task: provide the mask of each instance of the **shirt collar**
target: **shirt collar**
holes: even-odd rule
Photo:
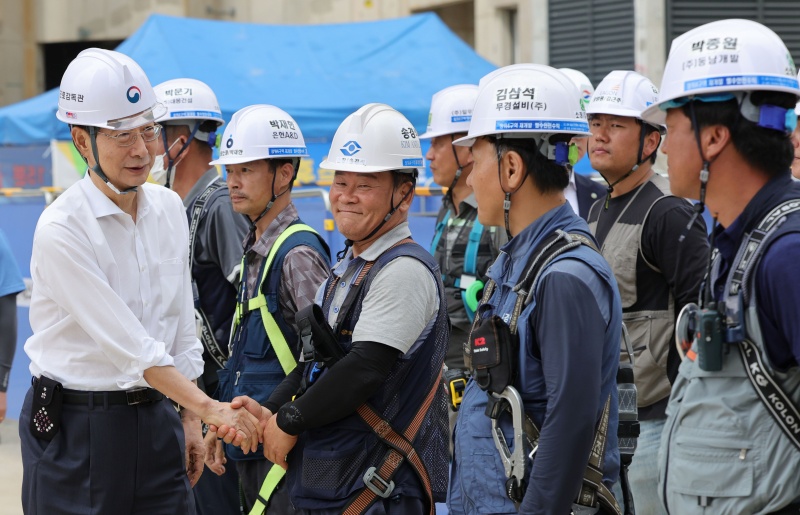
[[[762,187],[750,201],[740,215],[725,229],[719,224],[714,230],[714,243],[725,261],[730,262],[734,259],[745,233],[752,231],[765,215],[776,206],[776,200],[792,185],[790,175],[781,175],[770,180]]]
[[[254,251],[265,258],[272,246],[272,242],[298,217],[298,213],[294,205],[291,201],[286,207],[283,208],[271,222],[258,241],[256,241],[250,250]],[[247,243],[246,238],[243,245]]]
[[[126,214],[103,192],[95,185],[90,176],[91,171],[87,170],[82,180],[78,182],[82,190],[95,217],[98,218],[120,214]],[[137,187],[137,219],[146,215],[149,211],[150,205],[148,196],[145,192],[145,185]]]
[[[568,184],[572,186],[573,188],[577,188],[576,187],[575,173],[574,170],[570,170],[569,177],[569,182]]]
[[[579,232],[593,240],[586,222],[577,216],[566,201],[564,204],[552,209],[526,227],[518,234],[501,247],[499,256],[486,274],[498,284],[515,284],[533,252],[543,240],[552,234],[558,229],[568,232]]]
[[[408,222],[403,222],[378,238],[363,252],[356,258],[353,257],[353,250],[350,248],[344,258],[332,268],[337,272],[337,275],[342,275],[352,261],[359,260],[366,262],[376,260],[384,252],[400,241],[411,236]]]

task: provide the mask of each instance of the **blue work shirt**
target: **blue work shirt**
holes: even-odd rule
[[[524,307],[519,317],[518,330],[520,342],[515,386],[523,399],[525,410],[540,430],[539,446],[528,479],[528,487],[519,514],[568,513],[579,489],[587,464],[596,428],[606,401],[610,401],[609,428],[602,466],[606,486],[611,487],[619,475],[619,457],[616,432],[618,421],[616,378],[620,353],[621,305],[614,274],[600,254],[584,245],[556,259],[543,271],[531,303]],[[488,396],[470,379],[460,409],[454,437],[454,454],[448,503],[452,514],[518,513],[515,507],[505,493],[506,478],[501,460],[491,435],[491,421],[484,413]],[[503,246],[498,258],[489,270],[488,276],[498,284],[490,300],[478,309],[483,320],[494,314],[509,322],[517,295],[512,292],[538,245],[558,229],[587,236],[592,240],[587,224],[565,204],[546,213]],[[504,414],[499,421],[508,442],[514,442],[510,421]]]
[[[800,318],[797,313],[800,302],[800,274],[795,272],[800,254],[800,232],[793,231],[783,235],[772,241],[764,252],[756,270],[754,289],[757,300],[757,311],[764,343],[769,359],[778,370],[784,371],[800,363]],[[752,198],[743,211],[727,228],[718,225],[714,230],[714,244],[721,256],[719,275],[714,287],[715,298],[719,302],[722,298],[730,267],[746,234],[751,232],[767,213],[782,202],[791,198],[800,198],[800,182],[792,180],[788,173],[771,180]]]

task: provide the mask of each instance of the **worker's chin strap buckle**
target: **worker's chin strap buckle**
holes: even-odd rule
[[[394,489],[395,485],[392,480],[386,481],[378,475],[376,467],[370,467],[363,476],[363,479],[365,486],[378,496],[385,499],[391,495]]]

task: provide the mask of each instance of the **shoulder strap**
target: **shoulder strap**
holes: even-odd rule
[[[227,361],[227,354],[217,341],[209,321],[200,304],[199,291],[196,279],[192,276],[191,280],[195,313],[201,324],[200,340],[210,356],[220,368],[224,368]],[[226,184],[217,176],[197,198],[192,205],[191,217],[189,223],[189,250],[188,257],[190,274],[193,267],[196,238],[200,219],[206,208],[207,203],[214,193]]]
[[[296,358],[277,322],[267,308],[267,300],[261,286],[265,281],[274,260],[281,246],[294,234],[305,231],[317,234],[315,230],[309,226],[301,223],[295,223],[285,229],[273,244],[265,260],[262,270],[262,275],[257,289],[258,295],[239,304],[238,303],[234,320],[238,321],[240,317],[254,310],[260,310],[265,330],[286,376],[296,367]]]
[[[336,323],[333,329],[336,336],[339,337],[341,333],[341,328],[349,312],[357,299],[364,284],[364,280],[375,265],[388,251],[401,245],[410,244],[415,244],[414,240],[409,237],[399,241],[390,247],[374,260],[365,262],[358,275],[352,285],[340,308]],[[336,280],[331,279],[322,304],[324,305],[332,293],[336,284]]]
[[[539,278],[546,267],[560,255],[572,249],[585,245],[597,252],[599,251],[591,239],[581,234],[575,233],[568,233],[558,229],[554,234],[545,239],[532,254],[534,256],[523,275],[523,279],[511,290],[518,295],[509,325],[513,334],[516,334],[518,319],[524,307],[530,303],[534,295]]]
[[[192,269],[194,258],[194,249],[196,240],[196,236],[200,218],[204,211],[207,203],[213,193],[226,184],[218,177],[212,181],[193,203],[189,225],[189,268]]]
[[[480,241],[483,233],[484,226],[480,223],[476,217],[468,237],[468,241],[465,253],[465,258],[463,272],[468,275],[476,275],[477,271],[477,259]]]
[[[738,346],[747,375],[757,394],[767,410],[790,441],[800,450],[800,412],[797,407],[771,375],[767,371],[762,361],[760,352],[756,345],[748,340],[743,340]]]
[[[741,251],[734,262],[726,286],[726,301],[725,312],[728,331],[732,331],[742,337],[738,346],[747,375],[757,395],[778,426],[795,446],[800,451],[800,410],[768,371],[762,360],[761,352],[757,346],[745,336],[741,319],[743,306],[747,305],[749,297],[750,278],[766,247],[765,243],[786,219],[787,215],[800,211],[800,199],[792,199],[782,203],[769,212],[749,235],[741,247]]]
[[[441,237],[448,222],[452,211],[448,210],[443,218],[436,225],[434,237],[431,244],[430,251],[432,256],[435,252]]]

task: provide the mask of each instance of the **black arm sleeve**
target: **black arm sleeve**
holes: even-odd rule
[[[304,367],[304,363],[299,363],[275,389],[267,401],[262,405],[272,413],[276,413],[279,408],[288,402],[290,402],[299,389],[302,379]]]
[[[16,348],[17,330],[16,293],[0,297],[0,392],[5,392],[7,389],[11,367],[15,353]]]
[[[392,367],[400,355],[399,350],[377,342],[365,341],[354,343],[349,353],[324,374],[298,399],[282,406],[278,411],[277,426],[289,435],[297,435],[306,430],[322,426],[338,420],[352,413],[370,397],[374,394],[386,379]]]

